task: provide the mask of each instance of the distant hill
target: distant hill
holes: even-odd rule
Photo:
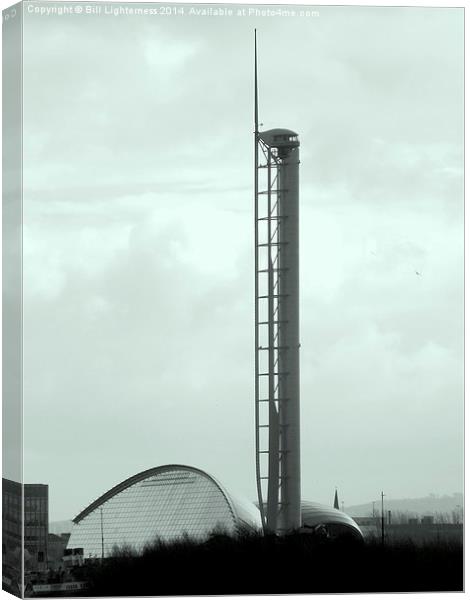
[[[453,493],[455,494],[441,496],[432,494],[421,498],[391,499],[385,497],[384,502],[384,509],[398,512],[411,513],[418,515],[441,513],[452,513],[458,505],[462,510],[464,501],[462,493]],[[372,501],[367,503],[345,507],[345,512],[352,516],[365,517],[372,515]],[[380,500],[375,500],[375,507],[376,512],[380,512]]]
[[[58,535],[62,533],[70,533],[72,529],[73,523],[71,520],[66,520],[64,521],[55,521],[49,523],[49,532]]]

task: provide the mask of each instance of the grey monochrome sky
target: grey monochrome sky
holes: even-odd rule
[[[463,335],[463,10],[430,8],[320,7],[318,18],[76,15],[42,16],[27,11],[24,34],[24,333],[25,481],[50,484],[51,519],[71,518],[106,489],[140,470],[166,463],[184,463],[208,470],[234,491],[255,499],[253,378],[252,55],[254,26],[259,30],[260,115],[265,127],[286,127],[299,132],[301,141],[301,382],[303,497],[330,504],[336,486],[347,505],[375,499],[383,488],[390,498],[462,491]]]

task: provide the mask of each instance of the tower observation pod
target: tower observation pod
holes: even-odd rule
[[[272,129],[261,133],[258,129],[256,42],[255,36],[255,261],[255,406],[256,428],[256,467],[258,498],[264,531],[284,534],[301,526],[300,428],[299,376],[299,143],[297,133],[287,129]]]

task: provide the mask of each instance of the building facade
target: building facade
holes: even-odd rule
[[[48,486],[43,484],[25,484],[24,488],[25,494],[24,498],[25,508],[24,532],[26,564],[28,558],[30,563],[29,565],[31,570],[42,570],[47,568],[48,554],[48,517],[49,513],[48,508],[49,501],[48,496]]]
[[[22,503],[21,484],[4,478],[2,480],[2,556],[4,565],[9,563],[14,564],[19,563],[22,550],[22,522],[21,524]]]
[[[22,551],[22,526],[24,525],[24,547],[25,571],[47,570],[48,512],[48,485],[42,484],[21,484],[11,480],[2,478],[2,501],[3,563],[17,565]],[[24,512],[23,509],[22,486],[24,491]],[[24,514],[24,523],[22,518]]]

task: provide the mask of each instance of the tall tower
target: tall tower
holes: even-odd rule
[[[264,530],[283,534],[301,526],[300,502],[300,412],[299,389],[299,141],[296,133],[287,129],[276,129],[260,132],[258,125],[257,55],[255,30],[255,368],[256,466],[258,497]]]

